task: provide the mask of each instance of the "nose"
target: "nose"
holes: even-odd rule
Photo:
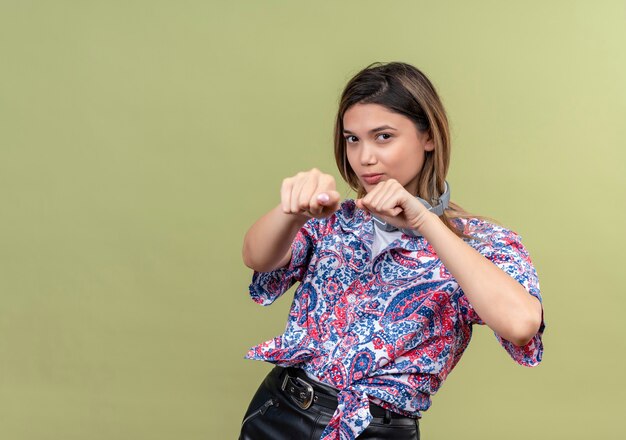
[[[362,147],[360,153],[360,159],[361,165],[370,165],[375,164],[377,160],[375,154],[375,147],[370,145],[368,142],[363,142]]]

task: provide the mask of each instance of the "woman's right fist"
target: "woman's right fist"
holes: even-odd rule
[[[339,207],[340,196],[336,189],[335,180],[333,176],[321,172],[320,170],[314,168],[309,171],[297,173],[295,176],[285,178],[282,183],[281,190],[281,204],[283,212],[287,214],[302,215],[307,217],[324,218],[333,214]]]

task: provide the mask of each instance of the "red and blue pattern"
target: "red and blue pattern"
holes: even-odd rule
[[[339,390],[338,407],[322,436],[322,440],[347,440],[356,438],[370,423],[369,401],[404,415],[418,417],[430,407],[431,399],[463,354],[471,338],[473,324],[484,324],[471,305],[455,279],[449,273],[425,238],[404,235],[390,244],[371,261],[374,226],[369,212],[356,208],[353,200],[347,199],[336,213],[326,219],[310,219],[301,229],[292,243],[292,258],[288,266],[268,272],[254,272],[250,289],[251,299],[262,305],[270,305],[296,282],[301,282],[296,290],[284,334],[251,348],[244,358],[266,361],[281,366],[297,366]],[[541,300],[538,277],[529,255],[515,232],[476,218],[452,220],[463,227],[465,233],[481,240],[464,240],[471,246],[523,285],[529,293]],[[543,352],[542,337],[545,327],[543,316],[539,331],[525,346],[519,347],[494,333],[498,341],[517,363],[531,367],[540,363]]]

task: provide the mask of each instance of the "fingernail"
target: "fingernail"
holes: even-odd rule
[[[328,202],[329,200],[329,196],[327,194],[323,193],[319,195],[318,196],[318,200],[322,201],[323,202]]]

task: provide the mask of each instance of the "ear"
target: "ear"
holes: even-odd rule
[[[433,151],[435,147],[435,145],[432,138],[430,136],[424,145],[424,150],[427,151]]]

